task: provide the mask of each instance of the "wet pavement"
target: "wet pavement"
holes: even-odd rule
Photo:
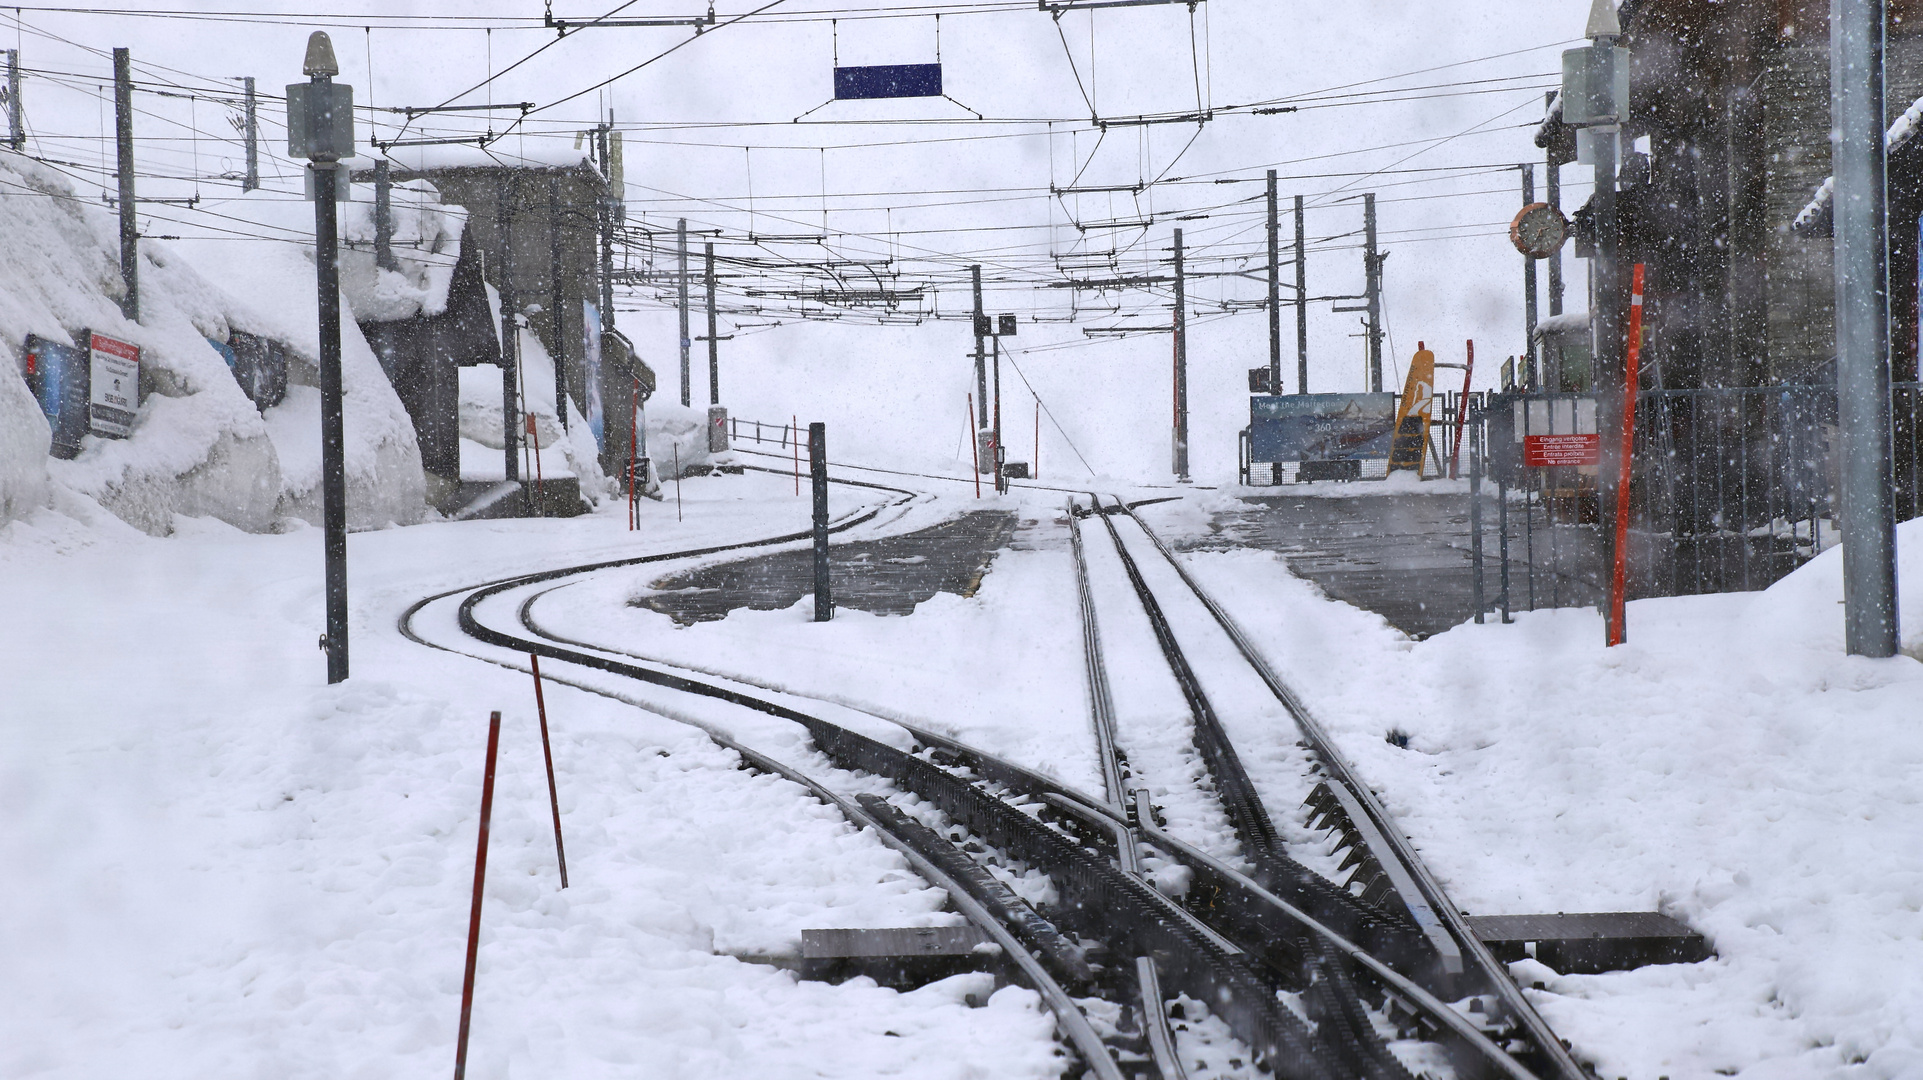
[[[906,615],[940,591],[973,597],[999,550],[1010,545],[1020,524],[1015,512],[978,510],[918,532],[878,540],[830,544],[830,572],[835,606],[879,614]],[[813,550],[803,549],[713,565],[653,582],[654,592],[631,603],[667,615],[681,625],[723,619],[729,611],[744,607],[756,610],[784,609],[813,593]]]
[[[1216,514],[1211,523],[1212,535],[1181,544],[1186,549],[1217,550],[1233,547],[1252,547],[1282,553],[1295,573],[1316,583],[1330,596],[1376,613],[1413,638],[1422,639],[1472,618],[1475,612],[1468,501],[1464,495],[1409,494],[1344,497],[1244,496],[1244,508]],[[1487,598],[1492,606],[1498,591],[1494,547],[1486,551]],[[1494,501],[1485,504],[1485,545],[1496,544]]]

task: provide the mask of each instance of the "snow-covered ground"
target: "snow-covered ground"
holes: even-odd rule
[[[619,506],[580,520],[432,523],[352,536],[354,678],[332,689],[321,681],[319,530],[252,536],[207,519],[177,518],[172,539],[155,540],[74,499],[0,530],[0,664],[9,693],[0,712],[0,859],[15,886],[0,895],[0,1076],[397,1075],[445,1068],[452,1051],[487,712],[505,713],[476,1022],[475,1075],[1050,1076],[1059,1069],[1049,1016],[1026,990],[1004,989],[979,1009],[983,980],[962,978],[914,992],[812,984],[745,957],[791,954],[803,927],[953,922],[895,855],[787,782],[746,772],[694,727],[557,684],[548,694],[573,888],[558,891],[527,675],[406,642],[394,621],[417,598],[521,570],[796,531],[808,512],[785,476],[691,477],[632,534]],[[1184,555],[1331,728],[1470,912],[1664,909],[1709,934],[1720,956],[1702,964],[1578,978],[1526,967],[1546,1016],[1610,1077],[1909,1075],[1923,1067],[1923,940],[1917,660],[1868,661],[1841,656],[1837,551],[1765,593],[1636,602],[1627,647],[1604,651],[1593,612],[1545,611],[1412,643],[1370,614],[1328,600],[1266,552]],[[808,622],[809,603],[684,627],[625,601],[669,568],[613,571],[550,595],[538,609],[551,629],[942,729],[1090,790],[1100,789],[1085,714],[1071,559],[1057,493],[1016,492],[1023,527],[971,598],[940,594],[904,618],[844,610],[827,626]],[[945,485],[862,528],[896,533],[990,503]],[[1287,729],[1226,719],[1252,762],[1287,756]],[[1111,672],[1160,663],[1118,618],[1108,624]],[[1167,535],[1202,528],[1208,496],[1143,511]],[[1923,652],[1923,589],[1905,592],[1906,649]],[[1923,524],[1903,529],[1905,581],[1923,581]],[[872,489],[836,488],[836,515],[894,498]]]
[[[808,510],[783,479],[747,476],[687,480],[682,523],[672,502],[645,504],[647,531],[629,534],[621,510],[586,519],[435,524],[352,536],[354,678],[326,688],[318,651],[320,530],[254,537],[209,521],[179,520],[174,540],[154,541],[100,513],[87,525],[46,512],[0,536],[0,663],[8,693],[0,713],[0,859],[11,886],[0,894],[0,1076],[399,1076],[438,1072],[451,1064],[488,711],[505,713],[471,1075],[633,1076],[1049,1076],[1057,1071],[1051,1019],[1027,990],[1006,988],[975,1009],[964,999],[993,990],[984,978],[960,977],[904,995],[857,982],[831,988],[731,956],[794,953],[801,928],[954,922],[896,855],[788,782],[747,772],[698,731],[561,685],[547,690],[573,887],[559,892],[528,677],[405,642],[393,623],[414,598],[526,567],[755,537],[804,524]]]
[[[1629,606],[1627,645],[1605,651],[1599,617],[1589,608],[1518,613],[1512,626],[1467,624],[1416,644],[1370,613],[1327,600],[1270,553],[1248,551],[1185,555],[1195,573],[1254,637],[1376,787],[1461,906],[1475,914],[1662,909],[1705,933],[1720,956],[1705,963],[1592,976],[1554,976],[1535,964],[1521,974],[1548,987],[1536,997],[1547,1019],[1610,1077],[1916,1075],[1923,1071],[1923,860],[1923,728],[1923,520],[1901,526],[1905,657],[1876,661],[1842,655],[1840,550],[1832,550],[1766,592],[1637,601]],[[1202,524],[1195,510],[1167,503],[1142,511],[1173,533]],[[1386,740],[1391,729],[1409,735],[1407,750]]]

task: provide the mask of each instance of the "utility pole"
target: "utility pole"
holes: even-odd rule
[[[824,422],[810,423],[808,434],[812,505],[812,527],[815,606],[814,622],[831,621],[833,611],[829,559],[829,521],[827,459]]]
[[[1524,372],[1522,379],[1526,387],[1533,388],[1538,385],[1538,359],[1536,351],[1536,328],[1538,320],[1537,259],[1524,255],[1525,328]],[[1522,198],[1524,207],[1535,202],[1534,184],[1534,168],[1532,164],[1524,164],[1521,168]]]
[[[500,294],[504,437],[504,478],[512,483],[519,480],[519,445],[521,421],[517,400],[518,348],[517,298],[514,288],[514,245],[511,200],[519,191],[511,178],[504,178],[497,192],[497,230],[501,244]]]
[[[719,387],[718,336],[716,298],[716,276],[714,246],[713,241],[705,242],[705,267],[707,334],[709,369],[710,405],[720,404]]]
[[[614,330],[612,263],[613,232],[616,202],[619,196],[615,186],[616,180],[610,153],[612,114],[610,120],[598,133],[605,179],[608,186],[607,194],[598,207],[600,254],[600,320],[603,334]]]
[[[124,316],[131,321],[140,321],[140,305],[138,279],[138,248],[132,126],[132,91],[129,49],[120,47],[113,50],[115,82],[116,134],[118,169],[118,201],[121,269],[125,291],[121,306]]]
[[[1189,481],[1187,376],[1186,365],[1186,317],[1183,230],[1174,229],[1173,243],[1174,263],[1174,305],[1173,328],[1174,376],[1174,417],[1173,470],[1179,482]]]
[[[972,313],[974,329],[975,347],[974,357],[977,388],[977,401],[988,401],[985,362],[985,350],[983,324],[985,316],[982,285],[981,266],[977,264],[971,267],[973,303]]]
[[[1552,316],[1563,314],[1564,294],[1562,251],[1560,245],[1548,260],[1548,289],[1549,311]],[[1546,200],[1548,205],[1559,213],[1561,208],[1560,167],[1551,148],[1545,158]],[[1545,94],[1546,102],[1552,100],[1556,92],[1551,90]]]
[[[327,655],[328,683],[339,683],[349,676],[345,489],[340,299],[338,272],[337,161],[354,155],[352,87],[331,82],[340,71],[327,33],[311,34],[302,67],[310,82],[288,85],[286,94],[290,156],[309,158],[315,193],[319,374],[321,398],[321,475],[324,541],[326,631],[320,642]],[[122,212],[132,203],[131,181],[122,179]],[[116,49],[116,74],[127,70],[126,50]]]
[[[1298,364],[1298,394],[1308,394],[1308,352],[1305,225],[1303,196],[1294,196],[1296,313]]]
[[[1268,269],[1267,292],[1270,344],[1269,393],[1281,394],[1281,336],[1278,197],[1276,169],[1267,170],[1266,181],[1267,240]]]
[[[254,77],[244,77],[244,129],[246,172],[242,182],[243,192],[259,189],[257,99]]]
[[[24,130],[21,97],[22,74],[20,68],[19,54],[17,50],[7,50],[7,108],[9,136],[8,140],[10,148],[17,152],[24,148]]]
[[[1835,335],[1841,448],[1841,502],[1846,649],[1849,654],[1880,658],[1894,656],[1898,646],[1892,457],[1884,63],[1886,0],[1833,0],[1830,11],[1834,202]]]
[[[988,381],[986,360],[987,316],[984,309],[981,272],[981,265],[971,266],[975,347],[974,355],[977,399],[983,405],[982,429],[990,428],[988,413],[989,404]],[[995,447],[983,445],[981,429],[970,434],[976,441],[975,450],[979,471],[992,471],[997,468],[994,462]],[[996,483],[998,493],[1001,485],[999,478]]]
[[[390,163],[384,158],[375,162],[375,259],[377,267],[388,270],[399,271],[399,265],[392,252],[392,245],[394,229],[392,221]]]
[[[550,175],[548,185],[550,257],[549,269],[551,313],[550,323],[554,345],[552,354],[557,417],[563,431],[568,429],[568,393],[566,375],[566,363],[569,341],[567,330],[569,323],[564,291],[563,270],[563,242],[558,177]]]
[[[1365,193],[1364,197],[1365,231],[1365,288],[1367,323],[1367,351],[1370,388],[1371,392],[1383,392],[1381,305],[1383,255],[1378,252],[1375,201],[1375,193]]]
[[[998,334],[993,337],[993,394],[992,449],[991,460],[995,475],[995,488],[998,494],[1007,493],[1006,452],[1003,440],[1000,383],[1001,354]]]
[[[677,230],[678,272],[678,296],[681,404],[685,407],[691,406],[691,382],[690,351],[692,343],[690,335],[687,233],[687,220],[679,219]]]

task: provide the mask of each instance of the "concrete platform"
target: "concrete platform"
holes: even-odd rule
[[[1350,497],[1267,495],[1242,497],[1245,508],[1217,514],[1212,522],[1216,537],[1182,546],[1198,549],[1253,547],[1282,553],[1294,572],[1318,584],[1331,596],[1379,614],[1413,638],[1422,639],[1472,618],[1475,610],[1467,496],[1457,494],[1399,493]],[[1495,507],[1492,499],[1485,504],[1485,540],[1488,562],[1487,599],[1493,607],[1498,586],[1495,576]]]
[[[1007,511],[976,511],[918,532],[882,540],[830,545],[831,585],[836,606],[881,614],[906,615],[940,591],[972,597],[998,550],[1009,545],[1017,526],[1017,515]],[[655,581],[655,592],[632,602],[687,624],[720,619],[739,607],[770,611],[785,608],[813,593],[813,553],[809,550],[783,552],[720,564]]]

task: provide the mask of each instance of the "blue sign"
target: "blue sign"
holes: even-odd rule
[[[1358,460],[1388,459],[1395,423],[1395,395],[1391,393],[1358,393],[1354,394],[1260,395],[1251,397],[1251,460],[1259,462]]]
[[[941,63],[928,64],[884,65],[836,67],[834,71],[834,95],[837,100],[939,97],[944,95]]]
[[[48,419],[52,434],[51,453],[56,457],[69,460],[77,455],[90,426],[90,357],[85,350],[30,334],[26,342],[26,377],[29,389]]]
[[[287,349],[278,342],[235,330],[226,342],[208,338],[209,344],[220,354],[244,392],[263,411],[284,401],[287,383]]]

